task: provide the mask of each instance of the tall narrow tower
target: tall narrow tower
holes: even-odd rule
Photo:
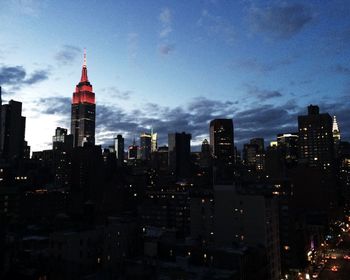
[[[95,100],[95,94],[91,85],[88,79],[86,61],[86,52],[84,52],[84,61],[82,69],[81,81],[77,85],[74,93],[73,94],[72,103],[71,126],[71,134],[73,134],[73,147],[83,146],[85,142],[95,144],[95,113],[96,109]]]

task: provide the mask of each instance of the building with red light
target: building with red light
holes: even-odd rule
[[[86,142],[95,145],[95,111],[96,113],[95,96],[92,86],[88,79],[86,63],[86,55],[84,52],[84,63],[82,69],[81,81],[77,84],[72,100],[71,129],[71,133],[73,136],[73,147],[83,146]]]

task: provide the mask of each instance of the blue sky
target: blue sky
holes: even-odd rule
[[[246,1],[213,0],[191,1],[116,1],[111,0],[97,1],[2,0],[0,10],[0,84],[3,89],[3,100],[18,100],[23,102],[23,113],[27,118],[26,138],[34,151],[49,148],[56,126],[70,128],[70,100],[73,91],[80,78],[83,55],[83,48],[87,48],[87,61],[89,78],[94,87],[97,103],[97,143],[107,145],[117,133],[121,133],[127,138],[127,143],[152,126],[160,135],[160,144],[166,143],[167,132],[182,131],[192,133],[193,145],[197,145],[208,136],[208,122],[215,117],[233,117],[235,128],[235,140],[238,146],[254,137],[263,137],[268,141],[274,139],[277,133],[296,131],[298,115],[305,114],[307,104],[319,104],[321,111],[337,116],[343,139],[349,139],[350,49],[350,1]]]

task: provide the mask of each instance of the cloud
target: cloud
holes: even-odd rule
[[[261,89],[255,86],[248,86],[248,94],[260,100],[258,101],[264,101],[275,98],[281,97],[283,96],[281,92],[277,90],[271,90]]]
[[[167,8],[163,8],[160,13],[159,18],[160,21],[162,26],[159,34],[160,38],[166,38],[172,31],[172,26],[171,28],[172,22],[172,14],[170,9],[166,7]]]
[[[135,60],[137,56],[139,45],[139,34],[134,32],[130,33],[128,33],[127,38],[127,48],[128,56],[130,60]]]
[[[71,98],[65,97],[48,97],[44,98],[40,98],[35,104],[38,111],[44,114],[53,115],[60,115],[66,118],[70,118],[71,110]]]
[[[26,70],[21,66],[1,66],[0,69],[0,85],[5,86],[7,86],[13,89],[19,89],[24,85],[33,85],[47,79],[49,74],[48,70],[38,70],[34,72],[28,76]]]
[[[105,88],[102,88],[101,91],[106,94],[110,97],[116,98],[124,100],[128,100],[129,99],[133,92],[129,90],[127,90],[123,91],[115,87],[109,87]]]
[[[141,133],[147,131],[152,127],[159,137],[159,145],[167,144],[168,133],[177,132],[186,132],[192,134],[192,145],[199,145],[204,139],[209,137],[209,122],[216,118],[232,118],[234,123],[235,144],[240,148],[252,138],[257,137],[263,137],[268,142],[275,139],[278,133],[297,132],[297,116],[307,114],[307,105],[298,105],[296,98],[281,104],[272,103],[268,104],[262,104],[255,101],[248,104],[243,108],[241,104],[229,100],[223,101],[200,97],[196,97],[188,103],[173,108],[152,103],[146,103],[140,108],[128,111],[121,107],[102,104],[96,104],[96,136],[97,142],[105,146],[112,144],[114,136],[121,133],[126,140],[126,146],[130,144],[135,136],[137,141]],[[36,106],[41,113],[59,115],[65,123],[69,124],[71,110],[70,98],[62,97],[52,97],[39,99]],[[336,115],[341,129],[350,126],[350,120],[348,116],[348,109],[350,105],[349,99],[345,96],[334,102],[323,101],[319,103],[320,112],[327,112],[332,115]],[[342,131],[342,139],[349,139],[350,131]],[[277,95],[271,90],[271,95]]]
[[[197,22],[197,26],[198,26],[205,29],[203,30],[206,30],[208,36],[213,36],[217,37],[221,39],[228,44],[231,45],[236,41],[236,31],[234,27],[231,23],[224,19],[220,16],[216,16],[212,14],[207,10],[204,9],[202,12],[200,17]]]
[[[61,50],[60,50],[55,54],[55,58],[60,64],[64,65],[68,65],[72,63],[77,57],[77,56],[82,54],[82,52],[81,48],[75,46],[69,45],[63,45]]]
[[[38,17],[45,5],[46,5],[46,1],[36,0],[10,0],[12,1],[8,1],[9,6],[7,7],[17,13],[19,13],[23,14],[27,16]]]
[[[159,48],[159,52],[163,55],[167,55],[171,53],[173,50],[174,52],[175,47],[174,44],[162,44]]]
[[[256,58],[250,58],[246,59],[241,59],[233,62],[230,66],[230,68],[236,69],[235,68],[243,69],[249,71],[253,71],[259,73],[266,73],[274,71],[280,68],[281,67],[286,66],[292,64],[295,58],[288,58],[272,61],[265,63],[260,61]]]
[[[273,38],[282,39],[290,38],[295,35],[303,29],[313,18],[313,16],[309,8],[301,4],[295,3],[290,3],[283,5],[274,5],[265,7],[261,7],[253,6],[249,9],[249,22],[253,31],[257,33],[262,32],[269,36]]]
[[[344,74],[349,75],[350,73],[350,68],[339,64],[338,64],[334,66],[330,69],[334,72],[340,74]]]
[[[161,10],[161,11],[159,15],[159,20],[161,24],[161,28],[159,34],[160,41],[160,45],[158,49],[159,53],[164,56],[170,54],[175,48],[175,44],[171,43],[169,43],[169,37],[173,30],[172,27],[172,14],[171,10],[167,7],[166,7]]]

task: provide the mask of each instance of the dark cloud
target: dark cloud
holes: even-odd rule
[[[248,86],[248,94],[260,100],[261,101],[265,101],[274,98],[282,97],[283,96],[281,92],[277,90],[271,90],[261,89],[257,87]]]
[[[23,83],[24,80],[26,75],[26,72],[22,66],[12,66],[14,67],[8,66],[4,66],[0,68],[0,84],[3,85],[14,85],[18,84]]]
[[[295,4],[275,5],[264,7],[258,7],[254,6],[250,8],[249,13],[249,20],[251,27],[254,32],[263,32],[269,36],[276,38],[289,38],[301,31],[307,23],[308,24],[313,18],[313,16],[310,9],[302,4],[294,3]]]
[[[330,69],[336,73],[341,74],[346,74],[346,75],[350,74],[350,68],[339,64],[334,66]]]
[[[133,92],[129,90],[125,90],[125,91],[119,89],[115,87],[106,87],[108,88],[103,88],[102,87],[101,92],[106,93],[109,97],[116,98],[120,99],[127,100],[129,99]]]
[[[71,110],[71,99],[67,97],[48,97],[46,98],[40,98],[36,104],[37,108],[41,113],[46,114],[53,115],[51,114],[57,115],[61,115],[67,118],[70,118]]]
[[[71,64],[77,57],[77,56],[82,54],[82,52],[81,48],[75,46],[69,45],[64,45],[61,50],[60,50],[55,54],[55,58],[60,64],[67,65]]]
[[[44,70],[37,70],[39,71],[35,71],[29,78],[24,81],[24,83],[29,84],[34,84],[45,80],[48,79],[48,72]]]
[[[38,70],[34,72],[28,76],[26,70],[21,66],[1,66],[0,69],[0,85],[7,86],[13,89],[19,89],[24,85],[32,85],[48,79],[48,74],[49,74],[48,70]]]
[[[167,55],[174,51],[175,47],[175,45],[173,44],[162,44],[159,48],[159,52],[163,55]]]
[[[268,142],[275,139],[278,133],[288,133],[297,131],[297,116],[307,114],[307,105],[303,106],[298,105],[296,99],[291,99],[281,105],[273,104],[249,103],[246,108],[236,102],[213,100],[198,96],[186,105],[172,108],[151,103],[145,104],[142,108],[129,111],[117,106],[110,106],[98,104],[96,108],[96,137],[98,142],[104,145],[112,144],[114,136],[121,133],[126,139],[126,145],[130,144],[135,136],[138,142],[140,133],[150,131],[151,126],[159,135],[159,145],[167,144],[168,133],[185,131],[192,134],[193,145],[199,145],[202,140],[209,137],[209,122],[216,118],[233,118],[235,130],[235,143],[240,148],[252,138],[257,137],[263,137]],[[63,124],[69,124],[71,104],[70,98],[60,97],[53,98],[41,98],[36,105],[41,113],[61,115]],[[350,126],[350,120],[348,116],[348,109],[350,105],[349,99],[345,96],[335,102],[331,103],[325,101],[318,104],[321,112],[327,112],[332,115],[336,115],[339,122],[340,129]],[[350,131],[343,131],[342,138],[347,140],[350,136]]]
[[[251,58],[247,59],[243,59],[233,62],[230,66],[230,68],[235,69],[237,68],[241,70],[253,71],[259,73],[266,73],[277,70],[281,67],[286,66],[292,64],[295,59],[296,58],[288,58],[280,60],[272,61],[271,61],[267,63],[262,62],[255,58]]]

